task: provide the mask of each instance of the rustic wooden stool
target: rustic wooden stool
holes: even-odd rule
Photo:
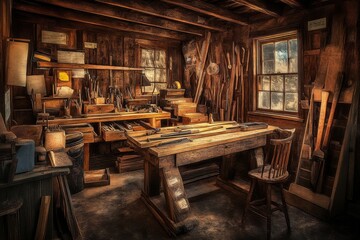
[[[271,235],[271,214],[278,210],[282,211],[285,215],[288,231],[290,231],[290,222],[286,203],[283,192],[283,184],[287,179],[289,175],[287,168],[291,147],[292,140],[294,135],[295,129],[289,130],[276,130],[277,137],[270,140],[270,145],[266,155],[266,159],[262,167],[252,170],[248,173],[251,178],[251,184],[242,218],[242,225],[244,223],[247,212],[250,210],[267,219],[267,239],[270,239]],[[261,199],[252,200],[255,187],[258,182],[265,184],[266,194],[265,198]],[[279,186],[282,204],[279,204],[271,200],[272,186]],[[258,207],[262,205],[266,205],[266,211],[263,211]],[[268,163],[270,158],[272,158],[270,164],[265,164]],[[273,209],[272,205],[276,206]]]
[[[11,240],[13,239],[15,240],[20,239],[20,231],[19,214],[19,210],[23,204],[22,200],[17,200],[13,201],[7,201],[0,203],[0,217],[6,216],[7,226],[7,235],[8,235],[7,239]]]

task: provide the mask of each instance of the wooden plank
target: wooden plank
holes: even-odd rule
[[[51,201],[51,196],[43,196],[41,199],[40,209],[38,221],[36,230],[35,237],[36,240],[40,240],[45,239],[45,233],[47,225],[49,212],[49,209]]]
[[[279,0],[282,2],[290,6],[291,7],[298,8],[302,8],[303,6],[302,2],[301,4],[299,0]]]
[[[191,34],[197,36],[203,36],[203,32],[199,29],[180,23],[164,19],[159,18],[155,18],[142,13],[131,12],[131,14],[127,11],[120,8],[116,8],[107,5],[89,2],[90,1],[79,0],[75,2],[70,0],[56,1],[58,0],[36,0],[36,1],[45,3],[74,10],[81,11],[120,20],[125,21],[136,23],[153,27],[163,28],[164,29]]]
[[[273,17],[277,17],[281,16],[281,11],[279,7],[274,3],[268,4],[267,1],[251,0],[234,0],[234,2],[238,3],[254,11],[256,11]]]
[[[122,31],[133,32],[143,34],[145,35],[158,36],[171,39],[180,40],[186,40],[190,38],[190,35],[184,33],[180,33],[175,31],[165,30],[158,28],[143,25],[139,24],[129,23],[122,21],[101,16],[96,16],[92,14],[82,12],[78,12],[66,10],[62,10],[59,8],[46,7],[45,5],[39,6],[16,2],[14,5],[14,9],[21,11],[53,17],[84,23],[110,28]]]
[[[186,0],[162,0],[160,1],[164,2],[185,8],[190,10],[204,14],[223,20],[241,25],[248,25],[248,22],[244,19],[238,15],[230,11],[223,8],[221,8],[213,4],[210,4],[203,1],[195,0],[188,1]]]
[[[82,69],[80,68],[86,69],[105,70],[114,70],[133,71],[142,71],[145,69],[141,68],[126,67],[120,66],[98,65],[92,64],[71,64],[65,63],[47,62],[43,62],[39,61],[38,63],[37,61],[37,67],[40,68],[58,68],[77,69]]]
[[[100,2],[119,7],[150,15],[171,20],[174,21],[184,23],[195,26],[211,30],[223,32],[225,30],[215,23],[211,23],[207,21],[198,15],[192,14],[185,10],[178,9],[175,11],[170,8],[166,8],[162,5],[158,4],[154,2],[149,3],[145,1],[141,0],[134,1],[120,0],[97,0]]]
[[[200,149],[192,151],[178,153],[176,156],[176,165],[177,167],[185,165],[202,161],[206,159],[208,159],[218,157],[224,155],[225,151],[226,145],[216,145],[218,146],[209,147],[205,149]]]

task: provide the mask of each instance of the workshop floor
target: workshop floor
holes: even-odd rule
[[[85,239],[127,239],[152,239],[157,240],[170,238],[140,199],[140,195],[143,181],[143,171],[137,171],[129,173],[111,175],[111,185],[107,186],[85,189],[81,192],[73,195],[73,201],[78,221]],[[190,202],[193,214],[199,219],[199,225],[189,233],[181,235],[177,239],[265,239],[266,233],[266,221],[254,214],[249,213],[245,227],[241,227],[240,222],[244,206],[243,200],[239,200],[237,196],[220,189]],[[281,213],[273,214],[272,239],[360,239],[360,220],[349,217],[338,218],[331,222],[321,221],[295,208],[290,206],[289,211],[292,229],[291,233],[287,234],[285,219]]]

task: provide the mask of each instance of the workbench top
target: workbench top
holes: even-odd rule
[[[160,140],[156,140],[156,138],[161,138],[161,135],[169,133],[175,132],[175,129],[179,129],[179,127],[173,127],[161,128],[159,132],[155,134],[149,135],[144,131],[133,133],[128,133],[128,141],[140,148],[147,148],[149,153],[157,157],[162,157],[180,153],[190,151],[211,147],[234,142],[241,140],[254,139],[254,137],[267,135],[278,128],[274,126],[268,126],[267,128],[248,131],[240,131],[240,128],[233,128],[238,124],[235,122],[216,122],[212,124],[205,123],[199,124],[185,125],[186,129],[201,129],[214,127],[214,130],[184,135],[180,135],[176,138],[171,138]],[[188,141],[177,143],[170,143],[176,139],[183,139]],[[169,142],[171,142],[161,146],[156,146],[159,144],[163,144]],[[217,125],[220,128],[216,128]]]

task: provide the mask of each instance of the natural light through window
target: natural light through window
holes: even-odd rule
[[[257,67],[257,109],[264,110],[288,112],[298,113],[298,42],[296,34],[287,35],[282,37],[278,35],[257,40]]]

